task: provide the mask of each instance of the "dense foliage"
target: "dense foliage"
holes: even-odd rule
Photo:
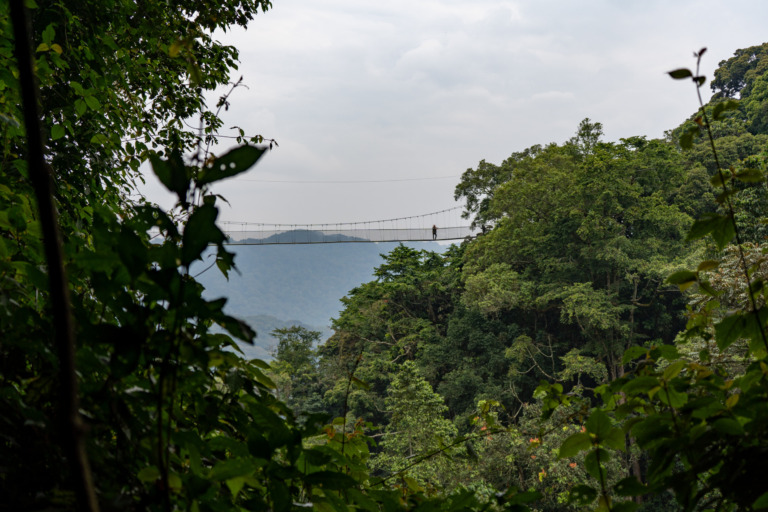
[[[334,326],[335,333],[318,351],[326,407],[353,420],[360,417],[384,429],[370,465],[375,472],[390,471],[430,490],[435,466],[444,488],[468,487],[481,494],[514,487],[542,493],[533,507],[540,510],[587,507],[608,510],[762,509],[766,506],[765,486],[750,484],[764,455],[765,318],[763,311],[765,177],[767,134],[756,125],[763,99],[755,95],[764,76],[763,46],[738,51],[716,72],[713,100],[662,141],[633,136],[615,143],[602,142],[602,125],[585,118],[567,143],[531,147],[496,165],[484,161],[464,174],[455,195],[466,200],[466,214],[481,231],[477,238],[439,254],[400,247],[385,255],[374,280],[351,291]],[[455,430],[434,426],[419,455],[412,452],[413,432],[400,423],[420,408],[407,398],[391,401],[402,385],[403,371],[427,386],[438,393]],[[676,70],[672,78],[690,78],[700,88],[705,79],[688,70]],[[425,425],[437,425],[433,410],[421,413]],[[350,376],[364,383],[347,393]],[[424,461],[404,466],[401,459]]]
[[[325,510],[553,510],[584,508],[604,510],[768,510],[766,487],[754,483],[768,453],[768,343],[766,328],[764,232],[767,88],[766,45],[740,50],[715,73],[713,100],[663,140],[632,137],[614,143],[602,141],[602,125],[585,118],[571,140],[516,152],[498,166],[484,161],[464,174],[456,190],[481,235],[441,254],[399,246],[385,255],[372,280],[350,291],[328,341],[318,346],[319,334],[298,326],[274,330],[277,345],[273,364],[242,358],[233,339],[251,343],[256,332],[224,311],[225,299],[208,300],[188,269],[213,247],[215,266],[226,276],[236,264],[216,223],[218,197],[210,191],[211,184],[249,169],[267,150],[247,143],[221,153],[212,151],[228,95],[209,110],[203,92],[227,82],[238,52],[213,40],[212,31],[246,23],[271,5],[264,0],[156,3],[97,0],[72,5],[30,0],[31,33],[0,4],[0,330],[0,507],[16,510],[290,510],[309,507]],[[59,266],[66,271],[74,329],[73,366],[67,364],[56,321],[62,314],[48,280]],[[129,198],[145,160],[178,201],[172,212]],[[63,256],[57,261],[49,250],[57,240],[42,236],[45,200],[56,203]],[[21,38],[31,37],[37,85],[24,81]],[[53,190],[47,197],[31,185],[38,160],[53,173]],[[703,87],[704,77],[682,68],[670,74]],[[37,92],[42,115],[35,118],[22,94]],[[45,147],[31,143],[39,130]]]
[[[0,124],[3,156],[0,177],[0,455],[0,507],[15,510],[232,510],[288,510],[308,504],[337,510],[414,508],[420,502],[417,495],[410,502],[384,487],[363,492],[367,446],[361,433],[337,431],[316,417],[297,423],[291,409],[276,398],[266,363],[241,359],[232,337],[249,342],[256,334],[244,323],[223,313],[224,300],[204,300],[201,286],[189,275],[189,267],[214,245],[217,268],[226,275],[233,268],[233,255],[224,248],[224,235],[216,225],[218,197],[210,192],[210,184],[249,169],[266,150],[247,144],[217,155],[210,151],[221,123],[216,113],[230,101],[223,96],[212,111],[205,106],[204,91],[227,82],[238,52],[213,40],[212,31],[249,22],[269,2],[237,0],[228,3],[101,1],[68,4],[30,1],[31,33],[19,19],[23,2],[0,5]],[[51,261],[43,253],[57,241],[41,238],[41,220],[29,180],[33,161],[43,161],[53,176],[53,197],[37,197],[55,201],[63,240],[63,259]],[[46,277],[61,265],[66,270],[75,325],[76,374],[63,361],[58,334],[50,317],[59,313]],[[128,200],[144,160],[149,160],[158,179],[179,198],[175,209],[167,213],[154,205]],[[29,56],[19,49],[27,37],[31,38],[38,86],[18,73]],[[21,94],[37,92],[43,117],[23,115],[35,109],[21,102]],[[26,145],[40,131],[45,148]],[[186,129],[186,121],[199,117],[199,129]],[[77,403],[72,416],[61,404]],[[77,388],[61,385],[77,376]],[[84,441],[84,453],[73,447]]]

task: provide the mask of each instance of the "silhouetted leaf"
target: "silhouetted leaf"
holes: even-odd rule
[[[648,493],[648,487],[639,482],[636,477],[631,476],[623,479],[616,483],[613,488],[617,495],[622,496],[639,496]]]
[[[686,68],[680,68],[667,73],[674,79],[683,79],[688,78],[693,76],[692,72]]]
[[[201,172],[197,180],[198,187],[217,181],[234,176],[246,171],[251,167],[259,160],[266,150],[248,145],[243,145],[232,150],[220,157],[214,160],[212,164]]]
[[[187,222],[183,233],[182,258],[182,265],[188,266],[195,260],[201,257],[203,250],[210,244],[219,244],[225,240],[225,236],[215,223],[219,211],[213,206],[208,204],[204,204],[194,210]]]

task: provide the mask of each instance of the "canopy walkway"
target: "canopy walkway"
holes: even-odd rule
[[[472,229],[460,215],[462,207],[455,207],[449,209],[422,215],[374,221],[328,224],[275,224],[225,221],[221,223],[229,245],[313,244],[390,242],[437,241],[459,240],[474,236],[477,231]]]

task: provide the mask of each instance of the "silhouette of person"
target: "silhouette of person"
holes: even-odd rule
[[[437,234],[437,229],[436,225],[433,225],[432,228],[432,236],[433,240],[436,240]]]

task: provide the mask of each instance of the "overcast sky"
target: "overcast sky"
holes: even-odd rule
[[[692,84],[670,80],[665,71],[696,65],[691,53],[706,45],[703,72],[710,78],[718,62],[733,55],[734,50],[767,42],[768,2],[757,0],[645,0],[641,1],[557,0],[395,0],[372,2],[361,0],[274,0],[272,10],[258,15],[248,28],[217,35],[240,50],[241,67],[232,78],[243,76],[248,89],[240,88],[231,96],[232,108],[224,113],[225,127],[240,126],[248,133],[276,139],[280,146],[265,156],[252,170],[215,188],[231,202],[220,216],[222,220],[295,224],[364,221],[416,215],[454,207],[453,191],[461,173],[484,159],[495,164],[528,146],[568,140],[584,117],[603,123],[606,141],[637,135],[659,138],[698,108]],[[150,198],[163,201],[153,184],[145,188]]]

